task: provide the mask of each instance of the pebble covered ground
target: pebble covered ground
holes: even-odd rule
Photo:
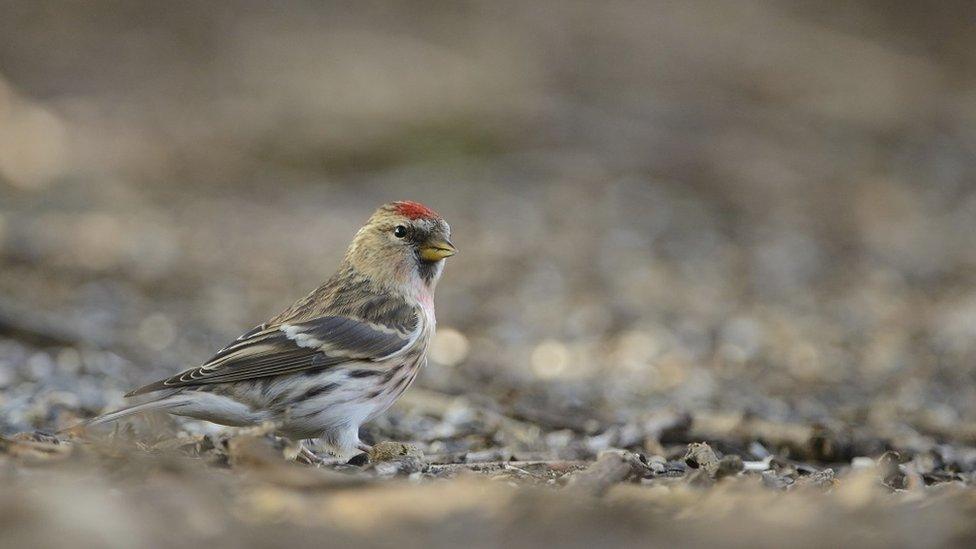
[[[971,547],[976,534],[976,159],[976,39],[969,2],[954,0],[937,7],[891,2],[833,3],[828,11],[792,2],[693,3],[473,2],[423,12],[410,3],[360,6],[296,3],[283,10],[239,10],[189,2],[172,9],[135,1],[127,7],[10,2],[0,12],[0,247],[0,546],[263,546],[313,542],[383,547],[663,545]],[[438,329],[429,364],[401,402],[362,431],[378,450],[349,464],[296,463],[297,448],[265,427],[233,430],[161,416],[140,417],[82,434],[55,434],[81,420],[122,405],[125,391],[199,363],[239,334],[292,303],[331,274],[354,232],[378,204],[407,198],[432,205],[451,223],[460,254],[450,259],[436,298]]]

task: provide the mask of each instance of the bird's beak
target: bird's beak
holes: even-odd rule
[[[422,260],[434,262],[454,255],[458,252],[456,248],[449,240],[436,238],[428,241],[421,245],[419,252]]]

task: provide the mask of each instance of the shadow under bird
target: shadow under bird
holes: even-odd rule
[[[427,360],[428,347],[435,328],[434,293],[446,259],[457,252],[450,240],[450,227],[440,215],[417,202],[401,201],[381,206],[355,236],[337,272],[329,280],[283,312],[247,332],[199,366],[132,391],[125,396],[155,394],[153,400],[99,416],[82,425],[96,425],[146,411],[161,411],[230,426],[248,426],[272,421],[283,435],[296,440],[320,438],[341,458],[369,448],[359,440],[359,427],[385,411],[405,392]]]

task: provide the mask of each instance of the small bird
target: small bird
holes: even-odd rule
[[[428,346],[435,329],[434,292],[446,259],[457,252],[450,240],[450,227],[440,215],[422,204],[401,200],[381,206],[355,236],[337,272],[329,280],[289,308],[239,337],[203,364],[127,393],[126,397],[154,393],[153,400],[99,416],[82,425],[93,425],[113,421],[136,413],[156,410],[230,426],[250,426],[272,421],[282,435],[297,440],[321,438],[338,458],[370,449],[359,440],[359,427],[385,411],[405,392],[427,360]]]

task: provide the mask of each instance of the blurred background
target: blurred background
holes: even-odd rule
[[[529,421],[596,432],[663,409],[747,415],[776,421],[860,426],[939,441],[976,443],[976,31],[971,2],[706,2],[172,2],[30,2],[0,1],[0,432],[53,429],[120,403],[123,391],[197,363],[254,324],[288,306],[331,274],[357,227],[384,201],[407,198],[429,204],[451,223],[461,254],[450,260],[436,297],[440,331],[418,394],[466,395]]]

